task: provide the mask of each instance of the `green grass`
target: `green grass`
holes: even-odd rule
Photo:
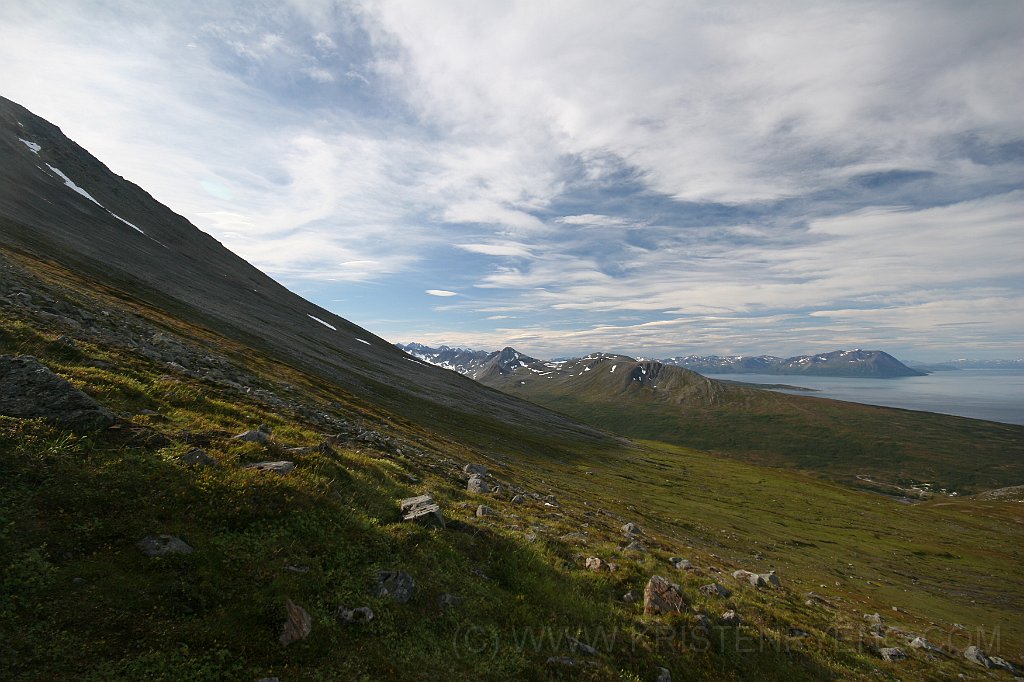
[[[485,421],[427,427],[252,352],[245,365],[274,388],[287,381],[306,402],[344,419],[362,418],[404,441],[401,456],[358,445],[309,455],[286,477],[242,469],[245,462],[283,458],[283,447],[318,444],[326,434],[312,422],[221,387],[183,376],[169,377],[165,367],[127,351],[79,341],[80,353],[69,353],[53,343],[62,331],[43,322],[0,316],[0,353],[31,353],[114,410],[131,416],[120,428],[87,435],[62,433],[38,421],[0,417],[0,678],[20,680],[250,680],[273,675],[285,680],[470,679],[654,679],[659,665],[671,668],[675,680],[943,678],[980,671],[957,658],[930,661],[918,652],[901,665],[882,663],[862,635],[862,614],[880,611],[891,625],[928,635],[934,643],[962,647],[982,628],[991,651],[1016,661],[1024,657],[1024,588],[1019,581],[1024,511],[1012,503],[953,500],[909,506],[788,471],[757,466],[659,442],[568,445],[564,434],[518,440],[513,430],[462,435],[487,428]],[[695,609],[715,618],[729,607],[743,615],[743,628],[716,628],[709,639],[694,630],[690,615],[650,617],[618,600],[629,589],[641,589],[653,573],[678,581]],[[429,490],[461,528],[434,530],[397,523],[397,499]],[[414,600],[401,606],[372,595],[377,569],[406,569],[418,582]],[[466,493],[457,468],[468,461],[485,461],[506,486],[503,496],[483,498]],[[315,619],[311,637],[286,648],[277,643],[287,598],[305,607]],[[153,532],[178,535],[197,549],[194,554],[153,559],[142,556],[133,543]],[[570,655],[563,638],[568,632],[600,649],[592,664],[563,674],[544,664],[549,656]],[[785,590],[766,592],[738,585],[727,574],[737,568],[779,571]],[[198,437],[220,467],[188,470],[177,459]],[[625,554],[619,526],[629,519],[642,524],[648,552]],[[341,606],[371,606],[377,617],[366,626],[342,625],[331,614]],[[274,445],[234,443],[229,436],[262,423],[274,428]],[[510,486],[557,496],[561,506],[509,503]],[[616,573],[588,573],[582,561],[592,554],[621,564]],[[735,591],[727,601],[703,597],[697,588],[715,579]],[[808,589],[834,601],[836,612],[803,604]],[[464,597],[462,606],[442,610],[436,599],[446,591]],[[687,556],[701,573],[676,571],[666,559]],[[472,513],[480,502],[493,506],[500,516],[481,520]],[[791,626],[809,632],[802,640],[787,636]],[[208,332],[194,332],[194,343],[210,342]]]

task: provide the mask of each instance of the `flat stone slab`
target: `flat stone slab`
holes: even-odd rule
[[[266,461],[247,465],[243,468],[248,469],[271,472],[283,475],[291,472],[295,467],[295,463],[290,461]]]
[[[446,524],[440,508],[429,494],[402,499],[400,503],[400,510],[403,521],[414,522],[429,526],[444,528]]]
[[[31,356],[16,356],[2,355],[0,359],[0,415],[22,418],[42,418],[60,428],[76,431],[88,431],[105,428],[114,423],[114,414]]]

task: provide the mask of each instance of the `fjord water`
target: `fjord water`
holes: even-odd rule
[[[1008,369],[972,369],[966,370],[937,372],[924,376],[886,379],[750,374],[706,374],[710,378],[749,383],[797,386],[816,390],[812,393],[785,389],[772,389],[783,392],[876,405],[940,413],[1014,424],[1024,424],[1024,370]]]

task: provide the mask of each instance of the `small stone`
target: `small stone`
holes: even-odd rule
[[[498,513],[494,509],[486,505],[478,505],[476,512],[476,516],[479,518],[494,516]]]
[[[453,594],[448,593],[444,593],[439,596],[438,603],[443,608],[452,608],[460,606],[463,602],[463,598]]]
[[[634,539],[630,542],[624,547],[623,546],[623,551],[637,552],[641,552],[641,553],[646,551],[646,546],[639,540]]]
[[[564,668],[570,668],[575,667],[576,664],[574,658],[563,656],[551,656],[546,661],[546,665],[551,667]]]
[[[632,604],[641,602],[643,598],[643,593],[635,589],[623,594],[622,601],[628,604]]]
[[[312,619],[309,613],[304,609],[296,604],[289,598],[286,603],[287,619],[283,627],[283,631],[279,638],[280,643],[285,646],[297,641],[304,639],[310,634],[312,623]]]
[[[137,542],[136,546],[144,555],[152,557],[159,557],[174,554],[189,554],[195,551],[193,548],[182,540],[174,536],[165,534],[147,536]]]
[[[727,598],[731,596],[731,591],[718,583],[711,583],[698,588],[701,593],[711,597]]]
[[[641,534],[641,529],[639,525],[633,522],[628,522],[621,527],[621,531],[626,535],[630,537]]]
[[[687,603],[679,585],[672,583],[660,576],[654,574],[647,584],[644,593],[644,611],[646,615],[662,614],[686,611]]]
[[[723,613],[720,618],[723,625],[730,626],[737,626],[741,624],[741,618],[734,610],[730,610]]]
[[[552,494],[548,494],[544,499],[544,504],[557,507],[559,504],[557,498]]]
[[[523,504],[526,498],[521,494],[517,494],[512,498],[511,503],[517,505]]]
[[[255,442],[261,444],[267,444],[269,441],[269,433],[259,429],[246,431],[233,437],[233,440],[238,440],[244,442]]]
[[[670,557],[669,561],[674,568],[681,570],[687,570],[692,568],[692,563],[688,560],[684,558],[680,557]]]
[[[963,653],[966,659],[978,665],[988,668],[994,667],[992,661],[983,650],[976,646],[973,645],[966,648]]]
[[[669,669],[662,667],[658,667],[658,675],[655,682],[672,682],[672,677],[671,673]]]
[[[712,622],[705,614],[696,614],[694,618],[696,628],[701,630],[706,634],[710,634],[712,627]]]
[[[889,662],[896,662],[904,660],[907,658],[906,653],[900,648],[880,648],[879,653],[882,659]]]
[[[411,598],[415,588],[415,582],[409,574],[403,571],[394,571],[384,570],[378,572],[377,577],[378,582],[375,595],[379,597],[388,597],[399,603],[407,603]]]
[[[788,629],[788,636],[796,638],[803,638],[808,636],[810,634],[805,630],[798,628],[792,627]]]
[[[284,475],[290,473],[295,467],[295,463],[290,461],[267,461],[250,464],[242,468],[266,472],[277,473],[275,474]]]
[[[989,660],[995,668],[1001,669],[1013,674],[1017,672],[1014,666],[1003,658],[996,656],[992,656]]]
[[[566,638],[569,648],[572,652],[588,656],[593,656],[597,655],[597,650],[593,647],[578,639],[568,636]]]
[[[373,610],[366,606],[349,609],[342,606],[337,609],[335,616],[340,622],[348,624],[361,624],[368,623],[373,620],[374,616]]]
[[[196,448],[180,456],[177,460],[186,466],[202,468],[219,466],[217,460],[210,456],[202,449]]]

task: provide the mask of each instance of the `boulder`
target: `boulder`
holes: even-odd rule
[[[467,491],[472,493],[485,494],[491,492],[491,487],[482,476],[474,475],[469,478],[467,485]]]
[[[485,465],[476,463],[465,464],[463,468],[463,473],[471,477],[475,475],[483,477],[487,475],[488,469]]]
[[[646,615],[651,615],[684,612],[688,606],[686,600],[679,585],[672,583],[660,576],[655,575],[650,578],[644,590],[644,611]]]
[[[195,551],[193,548],[182,540],[174,536],[165,534],[158,535],[150,535],[143,538],[136,543],[136,547],[144,554],[151,557],[158,557],[176,554],[189,554]]]
[[[250,464],[242,468],[266,472],[270,472],[282,475],[290,473],[295,467],[295,463],[290,461],[266,461]]]
[[[33,357],[2,355],[0,359],[0,415],[22,418],[41,418],[59,428],[81,432],[105,428],[113,424],[115,418],[112,412],[56,374]]]
[[[400,513],[403,521],[419,523],[423,525],[445,528],[445,521],[439,507],[434,501],[431,495],[426,494],[403,499],[400,502]]]
[[[995,666],[992,661],[985,652],[975,645],[971,645],[964,649],[963,654],[968,661],[987,668],[991,668]]]
[[[646,551],[646,547],[640,540],[634,539],[622,548],[624,552],[625,551],[636,552],[641,552],[641,553]]]
[[[1001,657],[995,656],[991,656],[989,660],[995,668],[1001,669],[1012,674],[1016,674],[1016,668],[1010,663]]]
[[[692,568],[692,563],[688,560],[684,558],[680,557],[671,557],[669,561],[675,569],[686,570]]]
[[[633,522],[628,522],[621,527],[621,530],[626,536],[631,538],[642,533],[641,529],[639,525]]]
[[[672,682],[672,677],[671,673],[669,669],[662,667],[658,667],[658,675],[655,682]]]
[[[711,583],[698,588],[701,593],[711,597],[727,598],[731,596],[731,591],[725,587],[717,583]]]
[[[588,557],[586,560],[586,569],[593,571],[605,571],[610,569],[607,563],[598,557]]]
[[[896,662],[904,660],[907,658],[906,653],[900,648],[880,648],[879,653],[882,659],[889,662]]]
[[[387,597],[398,603],[405,603],[410,600],[415,589],[415,582],[409,574],[403,571],[382,570],[377,573],[377,585],[374,596]]]
[[[476,511],[476,516],[479,518],[494,516],[498,513],[494,509],[486,505],[479,505]]]
[[[286,603],[287,619],[283,627],[279,640],[282,645],[286,646],[292,643],[306,638],[310,634],[312,625],[312,619],[309,613],[300,606],[297,605],[289,598]]]

